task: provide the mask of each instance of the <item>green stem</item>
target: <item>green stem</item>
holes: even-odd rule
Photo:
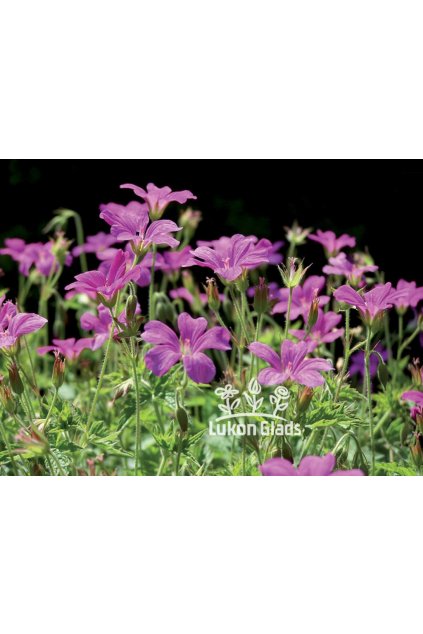
[[[138,475],[138,471],[140,467],[141,439],[141,426],[140,403],[140,395],[136,359],[136,355],[135,344],[131,338],[132,355],[131,355],[133,375],[135,392],[136,408],[136,437],[135,454],[134,475]]]
[[[85,241],[84,231],[80,215],[74,211],[74,219],[76,231],[76,234],[78,246],[83,246]],[[80,257],[80,261],[82,272],[86,272],[88,269],[86,256],[85,252],[81,252]]]
[[[239,304],[236,298],[235,292],[231,287],[230,289],[230,293],[240,324],[241,330],[247,344],[248,346],[249,344],[249,340],[242,312],[239,306]]]
[[[420,326],[418,326],[413,332],[402,344],[399,348],[398,353],[398,362],[401,358],[402,354],[406,348],[410,345],[415,338],[421,331]]]
[[[285,324],[284,339],[287,339],[290,322],[290,317],[292,301],[293,292],[293,288],[291,286],[289,289],[288,305],[287,308],[286,319]]]
[[[344,351],[344,359],[342,369],[340,374],[338,378],[338,383],[335,394],[334,399],[335,403],[338,399],[342,383],[347,372],[350,354],[350,309],[347,309],[345,313],[345,328]]]
[[[372,474],[376,473],[375,472],[375,447],[374,440],[373,417],[371,386],[370,361],[370,355],[371,331],[370,327],[367,327],[367,331],[365,351],[365,366],[366,388],[366,392],[368,403],[369,427],[370,434],[371,454]]]
[[[44,429],[46,429],[51,417],[52,412],[56,402],[58,394],[58,392],[57,388],[55,388],[53,398],[52,400],[45,420]]]
[[[10,458],[11,463],[13,472],[15,476],[19,476],[19,475],[14,458],[14,456],[8,439],[6,430],[4,429],[3,424],[0,424],[2,438]]]
[[[101,370],[91,408],[89,414],[84,435],[84,442],[87,443],[88,441],[88,435],[91,428],[99,394],[102,386],[107,366],[109,355],[114,334],[114,328],[111,327],[109,336]]]
[[[150,273],[149,299],[149,321],[154,320],[155,318],[154,294],[155,272],[155,267],[157,250],[157,246],[153,244],[152,257],[152,261]]]

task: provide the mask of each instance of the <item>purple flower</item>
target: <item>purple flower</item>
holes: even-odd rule
[[[162,256],[156,262],[156,269],[161,270],[165,273],[170,274],[179,272],[182,267],[190,265],[192,260],[191,253],[191,246],[187,246],[182,249],[177,251],[165,251],[160,254]]]
[[[44,244],[39,242],[26,244],[22,239],[5,239],[6,248],[0,249],[0,254],[9,255],[19,264],[19,270],[22,275],[27,276],[33,265],[42,276],[47,277],[58,270],[59,263],[54,252],[56,246],[56,242],[52,240]],[[65,265],[70,265],[72,261],[72,255],[66,254]]]
[[[95,253],[97,258],[101,260],[108,259],[115,255],[115,249],[110,249],[111,246],[116,243],[116,238],[113,236],[104,232],[100,232],[91,236],[87,236],[85,244],[75,247],[72,251],[73,256],[77,257],[83,253]]]
[[[344,332],[344,328],[336,328],[342,318],[342,315],[331,312],[324,313],[323,311],[319,309],[316,323],[309,332],[303,329],[293,329],[289,331],[291,335],[296,337],[301,340],[305,340],[308,344],[309,351],[311,352],[320,345],[326,343],[330,343],[342,336]]]
[[[267,460],[264,464],[260,466],[260,470],[263,476],[364,476],[364,473],[359,469],[333,471],[336,463],[336,459],[334,455],[329,453],[325,456],[307,456],[303,458],[297,468],[290,462],[283,458],[277,457]]]
[[[416,390],[410,390],[412,391],[407,391],[402,394],[401,399],[413,402],[416,406],[411,408],[410,413],[411,417],[416,420],[417,415],[423,416],[423,393]]]
[[[96,294],[100,301],[109,303],[113,302],[119,290],[125,288],[129,281],[137,279],[140,275],[140,266],[136,265],[131,268],[123,251],[119,250],[111,263],[108,273],[106,274],[101,271],[90,271],[75,276],[76,281],[66,287],[65,290],[74,290],[80,293]]]
[[[290,319],[296,319],[300,316],[307,319],[313,300],[325,285],[325,278],[322,276],[311,276],[304,281],[303,286],[298,286],[293,289],[291,310],[290,315]],[[289,288],[284,288],[279,290],[278,295],[278,300],[273,309],[273,314],[282,313],[286,313],[288,305],[289,293]],[[330,300],[329,296],[323,295],[318,297],[320,306],[326,305]]]
[[[355,247],[356,243],[355,238],[346,234],[336,237],[336,234],[332,231],[325,231],[317,230],[316,234],[311,234],[308,236],[310,240],[320,243],[324,248],[327,256],[336,256],[345,246]]]
[[[315,358],[307,359],[306,356],[309,353],[308,344],[304,342],[294,343],[289,340],[284,340],[281,345],[280,356],[268,345],[257,342],[250,344],[249,349],[254,355],[269,363],[271,367],[261,370],[258,376],[259,382],[264,385],[277,385],[282,384],[288,381],[292,381],[310,387],[315,387],[324,384],[324,379],[320,372],[333,370],[332,363],[321,358]]]
[[[362,283],[365,272],[374,272],[378,270],[378,266],[374,265],[367,265],[359,261],[355,262],[350,260],[345,253],[341,252],[335,257],[329,257],[329,264],[323,267],[323,272],[326,274],[338,275],[345,276],[349,282],[355,286],[358,286]]]
[[[100,217],[111,225],[111,234],[115,237],[117,241],[129,241],[134,245],[134,249],[137,253],[146,252],[152,244],[174,247],[179,246],[179,241],[169,234],[179,231],[181,228],[175,222],[168,220],[157,220],[150,223],[150,220],[148,212],[144,205],[138,204],[136,208],[127,209],[126,213],[122,213],[121,209],[116,210],[110,204],[101,207]]]
[[[334,291],[334,297],[338,302],[347,304],[357,309],[366,324],[372,324],[382,315],[385,310],[392,307],[391,295],[392,293],[392,288],[390,283],[376,285],[372,290],[361,295],[355,290],[349,286],[344,285]]]
[[[9,238],[5,240],[5,247],[0,250],[0,255],[6,255],[10,256],[13,260],[19,264],[19,269],[20,273],[26,276],[28,275],[30,267],[32,266],[32,261],[25,253],[27,246],[24,240],[17,238]]]
[[[121,189],[129,189],[133,190],[135,194],[144,200],[148,207],[152,219],[160,219],[168,205],[172,202],[178,202],[179,204],[183,204],[189,199],[197,199],[189,190],[185,190],[174,192],[170,188],[166,186],[162,188],[157,187],[152,183],[148,183],[146,190],[138,186],[131,184],[125,184],[121,185]]]
[[[8,349],[15,345],[18,340],[21,336],[35,332],[44,326],[48,322],[45,318],[33,313],[16,313],[16,307],[11,308],[9,302],[3,305],[1,300],[0,305],[0,348],[4,348]]]
[[[212,361],[203,351],[208,349],[229,350],[230,333],[224,327],[213,327],[207,330],[207,320],[201,317],[195,319],[186,313],[181,313],[178,318],[179,338],[171,328],[161,322],[154,320],[146,324],[141,338],[148,343],[154,344],[154,348],[150,349],[145,356],[146,367],[157,376],[163,376],[177,363],[182,360],[185,370],[190,378],[197,383],[211,383],[217,371]]]
[[[398,309],[404,312],[408,307],[415,308],[419,302],[423,299],[423,287],[417,287],[416,282],[408,282],[402,279],[397,283],[397,288],[392,290],[391,301]]]
[[[91,342],[90,346],[92,350],[96,350],[103,346],[109,337],[113,321],[110,311],[107,307],[100,305],[98,308],[98,316],[90,312],[85,312],[80,319],[80,323],[83,330],[94,332],[94,336],[86,340]],[[116,320],[123,326],[127,326],[126,312],[124,309]],[[136,315],[140,314],[141,310],[138,303],[135,312]],[[115,327],[113,332],[117,335],[119,329]]]
[[[228,282],[232,282],[241,276],[246,270],[258,267],[262,264],[269,262],[269,250],[272,244],[267,240],[261,240],[255,244],[251,237],[246,237],[240,234],[236,234],[230,238],[221,239],[218,246],[211,247],[205,246],[200,246],[191,252],[193,259],[192,264],[194,264],[212,269],[218,276]]]
[[[70,361],[73,361],[78,358],[81,353],[84,349],[92,349],[92,345],[93,341],[92,338],[82,338],[77,341],[74,337],[62,340],[58,339],[52,339],[52,345],[44,346],[38,348],[37,351],[40,355],[44,355],[50,352],[59,353]]]
[[[359,350],[351,356],[349,371],[350,376],[357,375],[364,379],[365,373],[365,354],[363,350]],[[370,356],[369,363],[370,375],[373,379],[376,376],[380,360],[379,356],[372,351]],[[379,353],[384,361],[386,361],[388,357],[388,353],[379,342],[373,350]]]

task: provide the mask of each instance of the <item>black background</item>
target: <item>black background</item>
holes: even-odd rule
[[[214,238],[239,232],[277,240],[284,237],[283,227],[297,219],[301,225],[350,233],[356,236],[360,248],[368,247],[376,262],[386,273],[386,279],[395,282],[401,277],[423,283],[421,268],[421,234],[419,228],[423,202],[423,163],[419,161],[246,161],[216,160],[4,160],[0,162],[1,212],[0,239],[9,236],[20,236],[30,241],[42,239],[41,230],[57,207],[75,208],[82,216],[87,234],[109,229],[98,217],[98,204],[111,201],[126,203],[135,196],[129,191],[119,190],[119,184],[130,182],[143,186],[151,181],[160,186],[168,185],[173,189],[189,189],[199,198],[191,204],[204,213],[198,234],[202,238]],[[308,263],[313,262],[312,273],[321,273],[322,251],[319,245],[310,243],[303,251]],[[6,269],[11,265],[3,257],[0,264]],[[174,211],[169,210],[169,215],[176,219]]]

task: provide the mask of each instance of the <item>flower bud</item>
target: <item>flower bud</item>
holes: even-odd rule
[[[189,420],[188,417],[187,411],[181,406],[177,407],[175,414],[176,418],[182,432],[184,433],[188,431]]]
[[[269,288],[264,278],[260,276],[259,280],[259,284],[255,287],[254,300],[254,308],[255,312],[259,315],[264,314],[268,312],[270,308],[269,293]]]
[[[316,290],[315,289],[314,293],[308,316],[307,326],[308,330],[311,330],[316,323],[318,318],[319,304],[318,291]]]
[[[55,352],[55,358],[53,366],[52,376],[52,380],[53,386],[57,389],[61,387],[64,381],[65,367],[65,361],[63,357],[57,352]]]
[[[155,315],[157,320],[164,322],[169,322],[173,323],[176,318],[176,313],[174,308],[168,297],[163,293],[154,293],[153,299],[155,307]]]
[[[303,261],[299,261],[298,259],[290,256],[287,260],[287,264],[278,267],[280,273],[285,287],[290,288],[294,288],[299,286],[305,274],[309,267],[303,267]]]
[[[423,453],[421,443],[422,438],[423,438],[420,434],[416,434],[414,443],[410,448],[412,456],[413,459],[416,466],[419,467],[423,464]]]
[[[214,278],[206,278],[206,284],[205,288],[207,297],[207,302],[209,307],[215,312],[219,311],[220,305],[220,299],[218,289]]]
[[[414,385],[418,386],[422,385],[422,369],[420,366],[420,360],[416,358],[414,360],[413,358],[413,363],[409,365],[409,369],[411,373],[412,379]]]
[[[24,392],[24,386],[20,377],[19,370],[15,362],[10,364],[8,369],[9,375],[9,379],[12,389],[15,394],[20,395]]]
[[[378,368],[378,374],[379,380],[382,386],[385,388],[389,381],[390,377],[390,375],[386,364],[381,362],[380,361]]]
[[[132,294],[127,297],[125,314],[126,316],[126,321],[128,325],[132,323],[134,319],[136,313],[137,307],[137,299],[136,295]]]
[[[188,230],[191,235],[195,232],[198,226],[202,219],[202,215],[201,211],[194,210],[190,207],[186,208],[188,209],[183,210],[179,216],[178,222],[181,227]]]
[[[298,404],[297,408],[300,415],[306,412],[311,402],[313,395],[313,389],[306,386],[300,391],[298,398]]]
[[[15,401],[11,391],[9,387],[4,385],[0,385],[0,401],[5,410],[10,414],[14,414],[16,409]]]

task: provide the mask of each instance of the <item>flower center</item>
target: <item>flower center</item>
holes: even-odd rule
[[[186,338],[186,339],[181,340],[181,350],[183,355],[187,355],[191,354],[191,343],[190,339]]]

